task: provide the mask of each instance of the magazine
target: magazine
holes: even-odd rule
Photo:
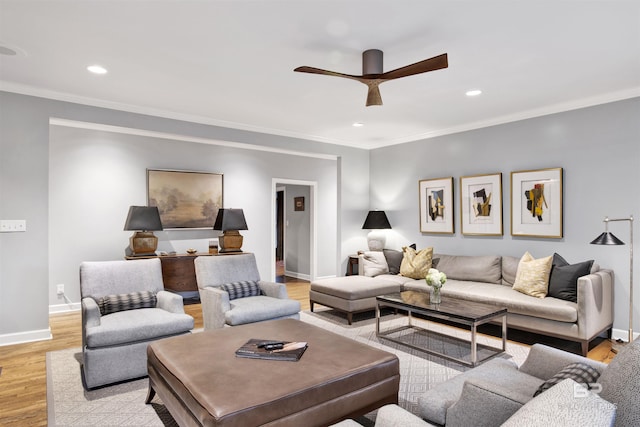
[[[272,360],[298,361],[307,348],[307,342],[296,342],[272,340],[260,339],[250,339],[234,353],[237,357]]]

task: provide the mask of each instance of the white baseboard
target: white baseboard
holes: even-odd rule
[[[45,329],[29,331],[14,333],[0,335],[0,346],[19,344],[37,341],[48,340],[52,339],[52,336],[50,328]]]
[[[285,270],[285,276],[297,278],[298,279],[310,281],[310,275],[308,274],[304,274],[296,272]]]
[[[612,339],[617,340],[619,339],[625,342],[627,342],[629,337],[629,331],[627,330],[615,329],[616,328],[612,329]],[[640,333],[634,332],[633,335],[633,340],[637,339],[640,335]]]
[[[49,306],[49,314],[68,312],[78,311],[82,308],[80,303],[75,303],[71,302],[73,303],[58,304]]]

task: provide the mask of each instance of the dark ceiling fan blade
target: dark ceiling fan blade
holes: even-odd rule
[[[326,70],[321,69],[307,66],[301,66],[294,69],[295,72],[302,72],[307,73],[324,75],[340,77],[352,79],[360,81],[363,81],[363,78],[360,76],[350,75],[342,73]]]
[[[449,67],[448,66],[448,62],[447,53],[428,59],[387,72],[377,76],[379,79],[386,80],[390,80],[428,72]]]

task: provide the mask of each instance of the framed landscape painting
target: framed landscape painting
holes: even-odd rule
[[[164,229],[176,229],[213,228],[218,211],[223,205],[223,175],[216,173],[185,171],[147,169],[147,198],[148,206],[157,206]]]
[[[453,176],[447,178],[429,179],[419,180],[420,231],[424,233],[433,233],[454,234],[453,205]]]
[[[547,169],[511,172],[511,235],[548,238],[563,238],[563,168],[551,168]]]
[[[503,235],[502,206],[502,173],[462,177],[460,179],[461,230],[463,235],[474,235],[497,236]]]

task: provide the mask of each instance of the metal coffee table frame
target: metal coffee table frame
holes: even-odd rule
[[[460,300],[455,300],[454,307],[451,307],[453,300],[442,297],[443,303],[439,304],[430,304],[428,301],[429,293],[407,291],[376,297],[376,336],[406,346],[456,362],[466,366],[474,367],[483,362],[506,352],[507,328],[507,308],[497,308],[484,304]],[[426,331],[430,334],[447,338],[458,342],[470,344],[471,350],[470,361],[462,359],[430,349],[413,345],[391,337],[389,335],[408,329],[420,331]],[[422,328],[413,324],[412,313],[416,313],[435,321],[442,320],[468,326],[470,330],[471,337],[470,341]],[[501,327],[502,349],[495,347],[477,343],[477,326],[493,321],[502,316]],[[398,327],[382,332],[380,330],[380,307],[389,307],[408,311],[408,325]],[[480,311],[480,314],[473,316],[455,310],[455,304],[463,305],[468,308],[472,307]],[[494,352],[483,359],[478,360],[478,347]],[[404,293],[412,293],[413,301],[409,302],[399,301]],[[421,301],[415,302],[415,295],[422,296]]]

